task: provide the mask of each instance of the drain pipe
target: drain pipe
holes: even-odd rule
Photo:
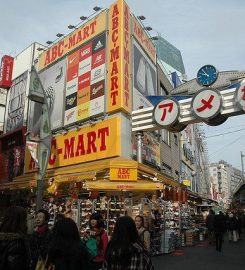
[[[137,142],[137,161],[140,163],[142,163],[142,147],[143,143],[142,141],[143,137],[143,133],[144,132],[141,131],[137,132],[135,136],[136,136]]]

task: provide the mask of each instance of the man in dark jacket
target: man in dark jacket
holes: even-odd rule
[[[220,211],[218,215],[215,215],[214,222],[214,229],[216,244],[216,250],[220,252],[221,252],[222,248],[223,241],[223,237],[226,229],[225,222],[225,217],[221,211]]]
[[[52,239],[52,233],[50,229],[48,228],[49,214],[46,210],[41,209],[37,212],[36,217],[36,221],[37,227],[34,233],[32,234],[31,239],[31,247],[32,257],[31,270],[35,268],[39,257],[40,257],[44,260],[45,260],[48,252],[49,245]]]
[[[206,219],[206,226],[208,230],[208,234],[209,244],[214,244],[214,224],[215,212],[212,210],[210,210],[209,214]]]

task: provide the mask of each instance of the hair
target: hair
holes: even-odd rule
[[[26,210],[22,207],[18,206],[12,206],[7,209],[1,225],[0,228],[0,232],[17,233],[22,234],[26,234],[27,230],[27,214]]]
[[[40,213],[43,213],[44,215],[44,220],[47,224],[49,222],[50,216],[48,212],[49,211],[43,210],[45,209],[41,209],[37,211],[36,215]]]
[[[144,226],[144,217],[140,215],[136,215],[135,218],[136,220],[136,218],[140,218],[142,226]]]
[[[132,255],[136,252],[136,247],[133,246],[133,244],[138,243],[138,245],[144,249],[144,247],[140,240],[138,232],[134,221],[131,217],[127,216],[117,218],[119,219],[116,222],[113,234],[107,248],[107,251],[105,256],[108,266],[119,263],[123,269],[127,269],[127,266],[130,265]]]
[[[105,226],[104,227],[104,222],[102,216],[98,213],[93,213],[90,217],[89,224],[90,228],[92,228],[91,224],[91,220],[95,220],[97,221],[97,225],[96,227],[100,229],[100,228],[104,228]]]
[[[215,214],[214,210],[210,209],[209,213],[211,214]]]
[[[52,241],[51,240],[48,256],[49,263],[53,264],[57,269],[68,269],[66,270],[73,269],[86,269],[86,266],[90,258],[87,250],[81,241],[78,229],[76,223],[72,219],[68,218],[63,218],[56,223]]]

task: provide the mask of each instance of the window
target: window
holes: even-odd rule
[[[166,144],[170,146],[170,132],[168,130],[162,129],[162,139]]]

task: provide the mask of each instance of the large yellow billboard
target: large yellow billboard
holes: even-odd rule
[[[87,41],[91,39],[106,29],[107,15],[105,10],[98,16],[81,26],[70,34],[52,46],[46,51],[41,54],[39,60],[38,69],[39,71],[48,66],[52,63],[56,61],[60,58],[72,51]]]
[[[123,110],[127,112],[131,112],[132,103],[131,60],[131,42],[130,19],[130,10],[126,3],[122,0],[120,0],[111,5],[109,12],[109,24],[108,47],[108,112],[119,110]]]
[[[48,169],[92,161],[93,161],[105,158],[120,156],[121,151],[120,132],[120,117],[115,117],[88,127],[83,128],[78,131],[71,131],[64,135],[59,135],[55,137],[52,142],[51,148],[51,152],[49,160]],[[26,152],[25,167],[25,173],[35,171],[35,164],[27,150]]]

